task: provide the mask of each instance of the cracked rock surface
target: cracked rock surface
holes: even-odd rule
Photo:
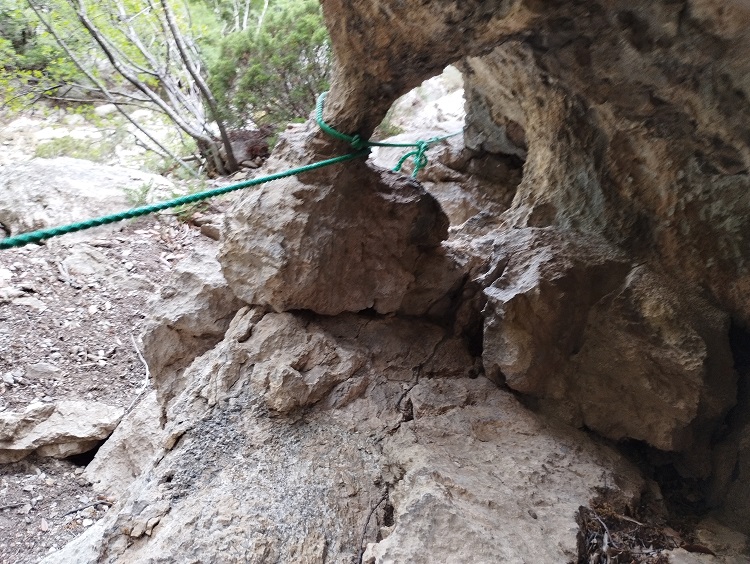
[[[645,484],[636,470],[612,449],[596,444],[579,432],[546,423],[483,377],[469,378],[464,372],[472,357],[438,327],[427,323],[349,315],[330,318],[287,313],[262,315],[246,307],[239,311],[221,344],[195,361],[184,376],[192,383],[170,406],[170,421],[160,435],[161,453],[124,494],[116,509],[61,552],[49,557],[48,562],[127,562],[166,559],[227,562],[248,561],[353,562],[365,548],[364,561],[403,561],[434,562],[447,553],[495,561],[530,557],[545,544],[544,561],[565,561],[575,554],[575,509],[588,501],[594,488],[615,488],[634,503]],[[365,529],[365,517],[386,493],[388,509],[380,507]],[[485,535],[490,525],[497,533]]]

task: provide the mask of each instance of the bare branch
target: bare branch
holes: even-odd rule
[[[186,68],[203,96],[210,113],[213,119],[217,124],[225,151],[230,170],[236,170],[237,165],[227,133],[222,119],[218,110],[218,104],[204,80],[202,76],[197,70],[192,59],[188,54],[184,39],[175,22],[174,17],[166,1],[167,0],[160,0],[167,21],[179,53]]]
[[[139,130],[160,150],[171,158],[192,175],[197,177],[199,175],[188,165],[161,143],[142,126],[138,123],[121,107],[122,105],[101,81],[89,71],[72,51],[68,45],[45,18],[42,15],[32,0],[27,0],[27,3],[45,28],[53,37],[74,64],[105,96],[109,102],[114,104],[119,112],[133,125]]]

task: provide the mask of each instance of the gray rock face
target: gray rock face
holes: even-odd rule
[[[249,308],[239,312],[221,343],[194,362],[185,375],[190,384],[171,405],[169,421],[159,439],[169,450],[150,465],[102,521],[45,563],[180,561],[351,562],[365,549],[364,562],[440,562],[447,553],[462,561],[498,561],[535,555],[547,562],[567,561],[575,555],[575,511],[601,487],[614,487],[633,503],[644,486],[636,471],[610,449],[596,445],[576,431],[548,425],[486,379],[468,379],[463,372],[472,359],[460,343],[448,338],[440,327],[425,322],[346,315],[330,318],[287,313],[258,316]]]
[[[96,164],[88,161],[66,157],[52,159],[37,159],[11,167],[4,167],[0,173],[0,223],[9,235],[66,224],[123,210],[132,207],[126,196],[126,190],[136,191],[146,183],[167,193],[173,185],[161,176],[130,169]],[[91,231],[70,236],[80,238],[89,237]],[[111,227],[95,228],[94,233]]]
[[[240,200],[228,216],[220,258],[225,276],[235,295],[249,304],[265,306],[277,311],[308,310],[328,315],[372,309],[379,313],[396,312],[401,306],[408,289],[415,279],[415,263],[447,237],[448,221],[437,202],[414,181],[391,172],[378,171],[360,163],[351,163],[346,168],[338,169],[325,181],[318,179],[313,185],[295,177],[268,184]]]
[[[144,355],[154,379],[154,384],[162,404],[166,404],[184,388],[185,382],[178,376],[198,356],[208,350],[220,340],[228,327],[231,319],[242,305],[229,288],[221,272],[220,265],[210,253],[205,251],[196,253],[189,259],[178,263],[170,280],[151,301],[152,314],[141,337],[144,347]]]
[[[93,401],[61,401],[53,404],[37,403],[30,404],[24,412],[6,412],[0,414],[0,463],[15,462],[34,452],[40,456],[63,458],[88,451],[110,435],[122,416],[124,410]]]
[[[603,240],[581,235],[572,237],[564,231],[549,229],[516,229],[494,239],[496,250],[490,270],[484,278],[486,296],[483,362],[487,373],[518,391],[541,399],[552,412],[612,439],[635,438],[667,451],[693,450],[697,473],[705,477],[710,471],[707,454],[711,431],[721,422],[736,401],[736,376],[727,339],[729,324],[727,316],[703,300],[679,289],[676,283],[640,265],[632,269],[621,254]]]

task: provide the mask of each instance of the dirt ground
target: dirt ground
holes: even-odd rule
[[[84,242],[71,240],[71,235],[51,240],[47,244],[0,251],[0,274],[7,278],[2,285],[13,290],[0,295],[0,411],[20,411],[33,401],[50,402],[66,399],[89,399],[128,409],[143,388],[145,371],[136,343],[147,313],[147,301],[168,278],[172,264],[186,255],[195,244],[215,244],[196,229],[172,217],[145,218],[109,229]],[[102,517],[113,501],[98,496],[80,474],[91,456],[82,455],[64,460],[28,458],[13,464],[0,465],[0,564],[23,564],[35,562],[49,552],[59,548]]]

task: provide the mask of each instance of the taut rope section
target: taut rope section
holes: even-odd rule
[[[364,141],[357,135],[350,136],[337,131],[324,122],[322,117],[325,98],[327,93],[323,93],[318,99],[316,110],[316,121],[323,131],[335,138],[348,142],[354,148],[355,152],[284,171],[219,188],[188,195],[170,200],[130,209],[117,213],[70,224],[21,234],[0,240],[0,250],[23,246],[33,243],[38,243],[49,238],[142,216],[175,207],[196,202],[238,190],[340,163],[368,155],[372,146],[414,148],[400,159],[394,170],[399,171],[407,158],[414,157],[415,163],[412,178],[427,164],[426,150],[432,145],[460,133],[405,144]]]

